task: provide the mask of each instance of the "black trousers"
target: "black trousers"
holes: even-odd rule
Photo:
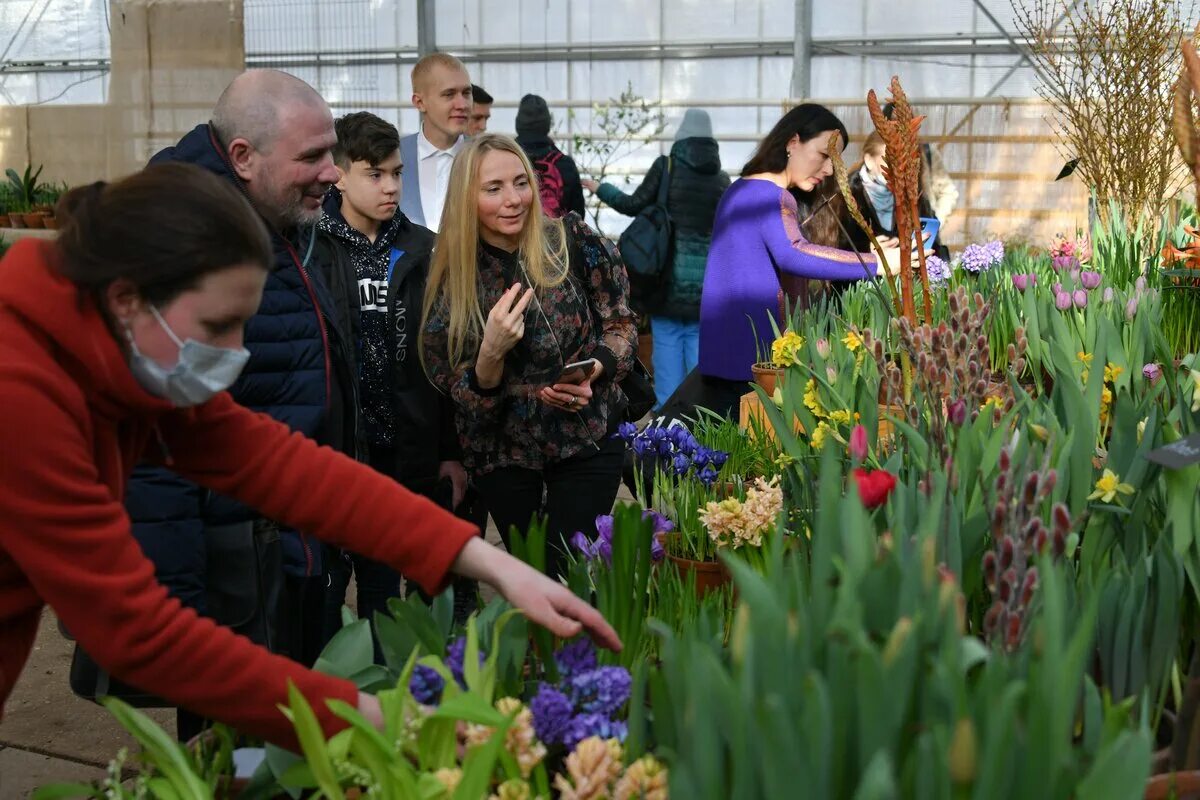
[[[625,443],[607,437],[579,454],[537,470],[518,467],[502,467],[474,479],[507,547],[512,525],[524,534],[536,514],[548,516],[546,574],[553,576],[562,575],[565,565],[563,555],[566,541],[578,530],[594,538],[596,517],[611,512],[621,480]]]

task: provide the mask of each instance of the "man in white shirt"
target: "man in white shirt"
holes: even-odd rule
[[[419,60],[412,70],[413,105],[421,112],[421,130],[399,140],[402,165],[407,174],[401,194],[400,209],[409,219],[436,232],[439,227],[453,159],[463,145],[472,105],[472,85],[466,67],[456,58],[446,53],[433,53]]]

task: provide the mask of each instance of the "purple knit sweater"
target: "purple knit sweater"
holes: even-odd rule
[[[845,281],[865,278],[863,267],[853,252],[812,244],[801,234],[796,203],[792,195],[768,180],[743,178],[734,183],[725,193],[717,209],[701,300],[699,359],[700,374],[732,380],[750,380],[757,353],[755,330],[765,349],[774,338],[770,317],[778,314],[778,294],[781,288],[777,270],[812,279]],[[865,252],[861,257],[873,275],[877,269],[875,256]]]

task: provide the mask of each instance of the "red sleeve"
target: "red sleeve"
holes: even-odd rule
[[[13,559],[40,597],[54,609],[82,646],[100,665],[118,678],[193,711],[289,748],[297,747],[292,727],[276,706],[286,702],[289,680],[308,698],[328,734],[344,726],[328,709],[324,699],[335,698],[355,704],[357,689],[347,681],[315,673],[185,609],[156,582],[153,567],[131,535],[130,521],[121,503],[101,480],[90,440],[83,427],[87,415],[82,398],[55,387],[49,376],[24,374],[0,381],[0,510],[0,547]]]
[[[395,568],[433,595],[447,584],[450,567],[465,543],[478,533],[476,528],[376,471],[326,447],[321,446],[266,415],[248,411],[223,393],[201,407],[172,415],[161,426],[174,471],[250,506],[269,518]]]

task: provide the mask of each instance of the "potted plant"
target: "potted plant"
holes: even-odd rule
[[[35,170],[29,164],[22,174],[11,168],[7,169],[5,173],[8,179],[8,184],[20,209],[21,217],[25,227],[32,228],[39,228],[43,227],[41,220],[42,214],[35,209],[38,194],[44,187],[37,182],[44,167],[40,166]],[[14,211],[10,210],[10,219]]]

